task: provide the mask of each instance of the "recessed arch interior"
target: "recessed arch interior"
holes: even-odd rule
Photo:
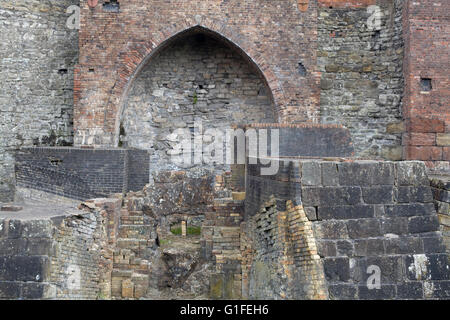
[[[190,36],[188,35],[202,34],[219,41],[236,53],[252,67],[254,71],[263,81],[273,108],[272,110],[274,122],[279,122],[279,115],[277,109],[277,103],[268,81],[264,73],[258,65],[243,49],[233,42],[220,34],[219,33],[205,27],[198,25],[179,32],[171,37],[168,38],[150,52],[135,69],[127,83],[120,98],[119,104],[119,108],[116,120],[114,139],[116,145],[118,144],[120,131],[120,123],[122,120],[124,108],[127,102],[127,97],[136,77],[140,74],[141,70],[153,62],[156,56],[157,56],[169,46],[178,40]]]
[[[217,33],[201,27],[195,27],[180,33],[166,41],[145,58],[134,74],[127,88],[120,113],[120,125],[119,132],[122,133],[119,144],[128,147],[151,150],[154,157],[151,167],[163,170],[175,170],[177,166],[169,164],[168,157],[175,144],[169,137],[174,130],[182,128],[193,132],[195,123],[202,121],[204,131],[211,129],[225,130],[233,125],[238,125],[259,122],[274,123],[276,119],[273,95],[262,72],[248,55],[234,44]]]

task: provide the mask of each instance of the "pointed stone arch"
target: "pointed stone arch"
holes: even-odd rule
[[[114,128],[105,128],[105,131],[113,131],[114,139],[114,144],[118,145],[121,117],[123,112],[125,101],[133,82],[144,66],[159,52],[176,40],[191,33],[200,32],[219,40],[237,52],[251,64],[264,81],[267,88],[274,107],[274,119],[280,120],[280,108],[284,103],[284,97],[282,89],[275,75],[260,53],[257,52],[252,44],[243,34],[233,31],[224,24],[207,18],[198,17],[194,17],[194,21],[185,20],[177,25],[172,25],[163,29],[152,32],[152,38],[145,41],[139,41],[129,42],[119,54],[116,81],[111,91],[111,95],[114,100],[110,100],[107,107],[106,119],[115,119]],[[110,127],[113,123],[105,124]]]

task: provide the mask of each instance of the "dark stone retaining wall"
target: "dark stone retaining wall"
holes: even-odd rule
[[[0,299],[101,299],[110,297],[110,279],[112,268],[112,252],[117,232],[119,212],[121,204],[120,199],[103,199],[103,201],[96,201],[93,205],[94,210],[82,211],[73,210],[70,214],[48,219],[30,220],[0,219]]]
[[[127,149],[91,149],[69,148],[53,148],[37,147],[35,148],[24,148],[16,153],[16,178],[18,186],[40,190],[66,197],[83,200],[90,198],[102,197],[115,193],[140,190],[149,182],[149,156],[147,151]]]
[[[279,211],[286,211],[286,201],[290,199],[296,206],[302,206],[309,221],[311,221],[318,254],[322,263],[330,299],[449,299],[450,273],[448,257],[441,232],[425,167],[422,162],[335,161],[291,160],[293,161],[280,161],[280,172],[275,176],[259,176],[260,165],[248,165],[247,178],[246,221],[255,214],[260,215],[253,208],[259,208],[273,196]],[[381,272],[381,289],[368,290],[367,281],[372,272],[368,271],[368,266],[378,266]],[[267,244],[265,248],[257,238],[248,241],[258,241],[258,250],[259,261],[265,261],[261,257],[268,254],[273,260],[274,248]],[[265,292],[253,292],[265,297]],[[278,251],[279,257],[283,257],[285,253]],[[252,288],[251,277],[249,283]]]

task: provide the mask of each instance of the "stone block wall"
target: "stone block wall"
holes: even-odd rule
[[[294,206],[302,206],[308,220],[311,224],[320,259],[328,293],[330,299],[429,299],[448,298],[450,279],[448,256],[433,201],[433,196],[424,164],[420,162],[344,161],[325,161],[295,160],[293,165],[286,162],[279,168],[285,173],[284,179],[258,176],[256,167],[247,173],[258,178],[259,184],[247,184],[247,202],[252,203],[251,207],[272,197],[278,211],[286,211],[286,199],[290,199]],[[369,289],[367,283],[376,268],[380,273],[380,288]],[[249,242],[256,243],[270,251],[271,246],[253,236]],[[259,212],[246,212],[246,220],[258,218]],[[291,246],[297,242],[296,237],[286,243]],[[248,286],[252,288],[251,277]]]
[[[132,84],[124,106],[121,122],[123,126],[121,142],[127,146],[151,151],[152,171],[181,169],[170,158],[178,153],[175,148],[181,141],[194,132],[205,134],[203,151],[207,154],[208,138],[212,140],[211,130],[216,129],[224,134],[231,125],[258,122],[275,122],[274,111],[268,88],[254,67],[245,59],[222,42],[198,31],[173,42],[146,63]],[[203,164],[197,166],[212,167],[219,171],[222,166]],[[182,130],[183,134],[177,133],[182,137],[178,137],[174,130]]]
[[[67,28],[66,21],[70,15],[65,12],[69,6],[78,4],[79,0],[50,1],[44,2],[37,0],[1,1],[0,6],[0,31],[3,35],[0,47],[0,80],[1,84],[0,89],[0,201],[11,201],[14,196],[14,151],[22,146],[39,145],[67,145],[73,143],[73,74],[74,66],[78,61],[78,31]]]
[[[88,149],[70,148],[26,147],[16,153],[16,177],[18,186],[33,189],[44,191],[65,197],[83,200],[91,198],[107,196],[114,193],[120,193],[143,188],[149,182],[149,156],[147,151],[126,149]]]
[[[331,125],[289,124],[256,124],[248,126],[251,128],[267,129],[270,134],[272,129],[279,130],[279,159],[272,156],[262,157],[265,161],[272,160],[270,167],[278,169],[275,174],[264,176],[261,169],[261,160],[250,154],[246,167],[246,191],[245,212],[246,216],[253,216],[272,195],[276,198],[280,211],[285,211],[286,201],[295,200],[297,196],[297,185],[300,181],[303,170],[305,183],[314,183],[320,173],[320,167],[314,163],[307,163],[303,169],[299,161],[291,161],[296,158],[315,158],[328,157],[336,159],[336,157],[351,157],[354,152],[353,144],[348,130],[339,126]]]
[[[1,219],[0,225],[0,299],[27,299],[50,298],[56,296],[56,288],[49,283],[51,261],[48,255],[54,250],[51,235],[51,221],[36,221],[24,222],[17,220],[11,220]]]
[[[448,13],[450,9],[450,3],[444,0],[440,1],[424,0],[426,1],[405,1],[405,8],[403,24],[405,43],[405,92],[403,114],[407,128],[407,133],[404,137],[403,142],[405,159],[416,159],[426,161],[428,166],[441,171],[450,169],[450,111],[449,107],[450,91],[449,87],[450,77],[448,71],[450,62],[449,55],[449,40],[450,30]]]
[[[116,231],[118,224],[114,222],[118,218],[121,201],[117,199],[104,199],[98,202],[86,211],[71,210],[72,212],[50,218],[30,220],[2,219],[0,225],[0,299],[101,299],[110,297],[110,285],[112,266],[112,257]]]
[[[318,255],[312,228],[312,224],[308,219],[302,206],[295,206],[292,201],[288,201],[286,211],[278,211],[275,198],[271,196],[271,199],[263,205],[258,213],[241,225],[242,285],[243,296],[252,299],[326,299],[328,295],[322,265]]]
[[[402,132],[396,124],[402,121],[402,103],[404,82],[403,77],[403,54],[402,17],[404,0],[384,1],[370,1],[319,1],[318,16],[318,68],[321,73],[320,94],[320,111],[322,123],[338,123],[348,128],[351,132],[356,154],[363,157],[402,160]],[[369,5],[376,5],[376,11],[369,9]]]
[[[386,162],[372,163],[368,162],[321,164],[332,168],[325,177],[334,181],[323,181],[316,186],[302,187],[302,200],[305,206],[316,208],[318,221],[314,224],[315,235],[318,242],[319,254],[323,259],[325,275],[328,283],[330,298],[335,299],[423,299],[448,298],[449,276],[448,258],[443,241],[424,164],[419,162],[402,162],[398,163]],[[380,287],[370,289],[368,285],[376,268],[380,273]]]

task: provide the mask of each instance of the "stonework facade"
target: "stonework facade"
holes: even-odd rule
[[[450,299],[449,232],[450,121],[449,94],[449,2],[445,0],[308,0],[250,1],[232,0],[26,1],[0,2],[0,31],[4,37],[0,50],[0,299]],[[200,133],[203,157],[216,137],[208,129],[268,132],[269,139],[279,137],[278,154],[252,154],[251,138],[246,137],[245,163],[220,165],[208,163],[181,165],[170,162],[180,142],[177,129],[183,130],[183,138]],[[264,174],[266,161],[278,169],[271,175]]]
[[[370,158],[382,158],[391,160],[414,159],[426,161],[428,166],[439,171],[448,170],[448,76],[445,72],[448,54],[445,1],[414,2],[409,0],[333,0],[254,2],[244,8],[239,1],[215,1],[199,4],[194,1],[185,2],[133,1],[110,7],[101,2],[89,8],[88,1],[74,1],[42,4],[38,1],[3,3],[1,9],[3,35],[8,36],[3,44],[1,103],[1,172],[0,199],[11,200],[14,195],[14,151],[23,146],[38,145],[81,145],[117,147],[129,142],[132,146],[157,145],[153,161],[159,159],[171,143],[163,138],[169,128],[180,126],[189,128],[197,111],[204,120],[214,123],[215,115],[233,110],[235,114],[222,123],[259,122],[307,122],[341,124],[350,129],[357,155]],[[185,65],[208,54],[192,83],[178,84],[176,79],[194,76]],[[178,106],[183,110],[195,109],[194,115],[175,116],[173,121],[165,122],[164,112]],[[196,52],[197,58],[188,53],[200,45],[189,40],[191,36],[207,39],[203,46],[207,51]],[[143,126],[136,123],[136,116],[149,109],[144,107],[145,103],[156,103],[154,114],[141,117]],[[80,5],[80,31],[70,22],[76,21],[76,5]],[[154,80],[152,87],[143,94],[144,82]],[[231,69],[221,74],[222,58]],[[154,71],[161,73],[152,80],[146,74]],[[189,43],[183,50],[178,44]],[[240,74],[233,73],[238,64]],[[133,113],[134,107],[142,112]]]
[[[318,64],[321,75],[320,93],[321,123],[339,123],[350,129],[357,154],[364,157],[402,160],[401,133],[393,131],[391,127],[402,120],[403,78],[403,52],[402,19],[403,0],[398,1],[385,1],[380,3],[379,24],[372,27],[369,23],[372,14],[365,6],[358,9],[352,7],[338,9],[326,7],[320,7],[318,15]]]
[[[448,22],[450,17],[446,14],[450,9],[450,4],[446,1],[406,1],[405,6],[403,24],[406,54],[404,59],[405,63],[404,73],[405,77],[404,109],[403,115],[406,120],[406,132],[403,141],[405,159],[414,159],[426,161],[429,166],[448,171],[450,162],[449,143],[449,84],[450,80],[448,72],[449,58],[448,35],[450,31]]]
[[[118,117],[121,111],[130,86],[147,59],[171,42],[173,37],[181,37],[185,31],[199,26],[219,38],[232,44],[235,49],[246,56],[250,64],[254,65],[262,75],[270,90],[277,112],[277,120],[302,121],[313,120],[318,122],[318,88],[319,76],[316,71],[316,3],[311,1],[306,12],[299,11],[296,1],[287,0],[276,2],[252,2],[244,7],[240,1],[189,2],[185,1],[134,1],[122,4],[119,13],[104,12],[100,5],[91,10],[85,1],[81,1],[82,13],[82,23],[85,27],[80,30],[80,64],[77,70],[75,85],[75,144],[113,145],[118,143],[119,125]],[[299,71],[300,63],[307,71],[307,75]]]

